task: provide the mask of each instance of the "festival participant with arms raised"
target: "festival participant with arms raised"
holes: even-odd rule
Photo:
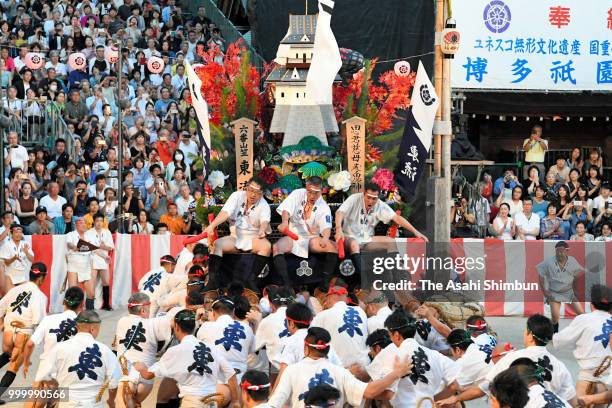
[[[34,254],[29,244],[24,240],[23,227],[17,223],[10,226],[10,237],[5,240],[0,248],[0,258],[4,262],[5,288],[8,291],[16,285],[26,282],[28,269],[34,258]]]
[[[390,253],[396,253],[397,249],[394,238],[375,235],[375,227],[380,221],[386,224],[393,222],[413,233],[416,237],[428,241],[426,237],[410,224],[405,218],[398,214],[387,204],[379,199],[380,188],[377,184],[370,182],[365,185],[364,192],[353,194],[346,199],[335,214],[335,239],[337,244],[344,242],[345,250],[349,255],[359,277],[361,273],[361,263],[360,254],[363,249],[369,251],[380,248]]]

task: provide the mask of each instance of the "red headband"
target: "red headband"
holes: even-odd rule
[[[479,330],[483,330],[487,328],[487,323],[481,319],[474,324],[467,324],[466,327],[475,329]]]
[[[251,390],[252,391],[257,391],[264,388],[269,388],[271,384],[267,383],[268,384],[254,385],[252,384],[246,380],[245,380],[241,383],[241,387],[243,391]]]
[[[318,350],[322,350],[327,349],[330,345],[330,343],[325,343],[321,340],[318,340],[316,344],[314,344],[308,343],[305,339],[305,345],[314,348]]]
[[[304,321],[293,319],[288,316],[286,316],[286,318],[287,320],[292,322],[296,324],[301,324],[309,326],[311,322],[309,321]]]
[[[340,295],[347,296],[348,294],[347,288],[341,287],[338,289],[333,288],[335,287],[330,287],[327,293],[328,296],[333,295]]]
[[[130,308],[138,306],[147,306],[151,304],[150,302],[146,302],[142,303],[128,303],[127,307]]]
[[[204,255],[200,256],[196,256],[194,259],[194,263],[196,260],[201,261],[207,261],[209,260],[209,256],[207,255]]]
[[[47,272],[42,271],[37,268],[32,268],[31,271],[31,273],[36,274],[34,275],[45,274],[46,276]]]

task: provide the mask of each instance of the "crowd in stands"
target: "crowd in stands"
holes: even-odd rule
[[[541,138],[541,127],[535,126],[529,139],[524,142],[528,164],[525,168],[525,177],[522,181],[512,168],[507,168],[501,176],[494,181],[487,173],[478,185],[477,199],[460,196],[451,205],[451,218],[453,234],[458,237],[490,236],[505,240],[528,240],[545,239],[549,240],[606,241],[612,240],[612,200],[610,180],[604,177],[604,165],[601,153],[598,149],[589,150],[588,157],[581,157],[582,150],[579,146],[572,149],[569,157],[558,157],[555,163],[544,172],[543,159],[549,143]],[[532,145],[541,150],[541,160],[531,161],[529,155]]]
[[[102,212],[110,229],[144,234],[197,232],[200,228],[193,219],[193,204],[204,192],[204,174],[191,166],[200,149],[196,132],[195,112],[190,104],[190,93],[186,86],[185,62],[200,63],[199,52],[215,47],[224,52],[225,43],[218,28],[207,18],[205,7],[200,7],[195,15],[188,17],[175,1],[109,0],[87,1],[29,1],[1,0],[0,8],[0,71],[3,113],[16,122],[32,117],[32,107],[38,107],[38,124],[43,101],[56,104],[73,138],[56,139],[52,150],[38,145],[28,148],[19,143],[23,136],[20,128],[7,132],[5,140],[5,206],[1,221],[4,228],[16,221],[27,227],[24,232],[32,234],[64,234],[74,229],[75,218],[84,217],[90,225],[93,215]],[[123,59],[120,96],[117,90],[117,66],[105,60],[105,47],[120,43]],[[44,68],[33,70],[26,66],[25,57],[28,52],[40,52],[47,56]],[[89,60],[84,70],[70,70],[67,57],[74,52],[83,52]],[[150,56],[162,57],[166,64],[162,74],[150,73],[146,63]],[[122,112],[122,123],[117,123],[118,99],[132,102]],[[118,127],[123,126],[123,158],[118,155]],[[118,160],[123,160],[123,186],[119,187]],[[123,194],[123,208],[118,208],[118,193]]]

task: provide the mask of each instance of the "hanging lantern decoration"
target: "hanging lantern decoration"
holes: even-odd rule
[[[411,70],[410,64],[406,61],[397,61],[394,66],[394,70],[396,75],[401,77],[405,77],[409,75]]]
[[[28,52],[25,57],[25,65],[30,69],[35,70],[39,69],[43,67],[45,63],[42,53]]]
[[[83,53],[77,52],[79,53],[74,53],[69,55],[68,62],[69,67],[73,70],[82,70],[86,68],[87,64],[87,60],[85,54]]]
[[[460,33],[456,28],[456,24],[453,19],[449,19],[446,23],[445,28],[441,33],[441,44],[440,44],[442,53],[445,54],[445,58],[452,58],[458,52],[460,43]]]
[[[119,51],[117,47],[115,46],[109,46],[105,48],[105,58],[109,63],[114,64],[118,62],[119,56]]]
[[[152,56],[148,59],[147,63],[147,67],[150,72],[155,74],[159,74],[164,71],[165,65],[165,64],[162,58],[156,56]]]

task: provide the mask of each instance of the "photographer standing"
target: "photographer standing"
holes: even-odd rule
[[[544,174],[546,170],[544,166],[545,153],[548,149],[548,141],[542,138],[542,127],[539,125],[535,125],[531,131],[530,137],[523,142],[523,149],[525,152],[524,178],[528,178],[529,174],[527,173],[531,165],[536,166],[539,170],[539,174]]]
[[[29,156],[26,148],[18,143],[18,134],[14,131],[9,131],[7,138],[7,143],[8,145],[5,149],[4,153],[5,161],[5,165],[9,170],[12,168],[19,168],[26,172],[28,165]],[[7,174],[9,173],[7,170]]]
[[[473,237],[473,232],[470,226],[474,224],[475,218],[473,214],[469,213],[468,208],[468,200],[464,197],[459,197],[455,199],[451,208],[451,237],[454,238]]]
[[[146,210],[149,211],[149,218],[151,222],[156,226],[160,221],[161,216],[165,213],[168,203],[168,199],[166,183],[162,176],[155,179],[154,189],[155,188],[153,193],[148,195],[146,205]]]

